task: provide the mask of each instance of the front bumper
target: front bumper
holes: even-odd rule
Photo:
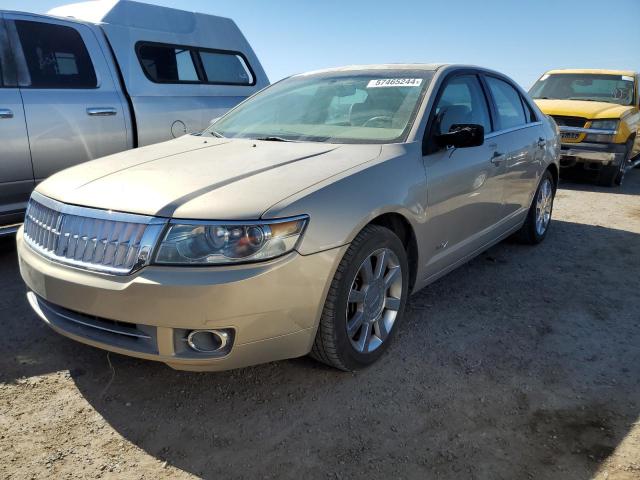
[[[626,145],[610,143],[606,144],[580,142],[582,143],[563,143],[561,147],[560,164],[561,168],[568,168],[576,166],[581,166],[586,169],[593,170],[598,170],[605,166],[612,165],[619,165],[624,161],[626,153]]]
[[[57,332],[81,342],[121,354],[163,362],[176,369],[209,371],[224,370],[304,355],[310,351],[329,286],[346,246],[307,256],[294,253],[265,263],[227,267],[171,267],[149,266],[129,276],[113,276],[85,271],[53,263],[33,251],[23,242],[21,229],[16,237],[21,275],[32,293],[29,300],[37,314]],[[233,342],[227,354],[222,357],[198,353],[185,348],[183,340],[187,332],[200,329],[224,329],[233,332]],[[115,325],[126,332],[143,332],[146,340],[135,344],[113,332],[69,322],[65,316],[93,325]]]

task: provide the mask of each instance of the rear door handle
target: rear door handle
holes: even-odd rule
[[[13,118],[14,114],[13,113],[10,109],[0,109],[0,118],[5,119]]]
[[[117,112],[116,108],[110,107],[92,107],[87,109],[86,111],[89,116],[113,116],[117,114]]]

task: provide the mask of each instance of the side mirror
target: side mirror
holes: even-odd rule
[[[447,147],[451,146],[457,148],[465,148],[483,145],[484,141],[484,126],[477,124],[453,124],[448,133],[441,134],[436,136],[435,139],[438,145],[442,147]]]

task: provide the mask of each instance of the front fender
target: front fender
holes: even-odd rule
[[[328,179],[276,204],[266,212],[263,218],[274,218],[305,214],[309,215],[310,219],[308,226],[298,250],[301,254],[306,255],[344,245],[350,243],[365,225],[378,216],[387,213],[397,213],[405,217],[415,230],[418,225],[426,221],[427,190],[425,172],[417,143],[401,145],[385,146],[381,155],[377,159]]]

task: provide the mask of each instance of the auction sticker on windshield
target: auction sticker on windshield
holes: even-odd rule
[[[422,83],[422,78],[391,78],[389,79],[376,79],[372,80],[368,83],[367,88],[395,87],[419,87]]]

